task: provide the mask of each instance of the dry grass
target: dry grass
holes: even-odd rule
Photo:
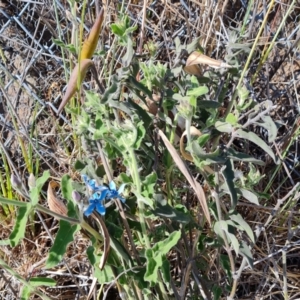
[[[269,44],[289,6],[289,1],[281,1],[274,5],[254,56],[246,73],[245,80],[255,100],[259,102],[269,99],[278,107],[272,116],[278,123],[280,135],[272,147],[282,159],[280,166],[274,166],[270,160],[262,171],[265,177],[257,188],[258,192],[270,194],[270,199],[260,199],[260,207],[241,202],[237,209],[254,230],[261,230],[257,243],[253,246],[254,270],[244,267],[236,295],[237,299],[284,299],[282,291],[286,289],[290,299],[300,299],[299,223],[298,192],[284,199],[294,187],[297,192],[300,174],[297,134],[298,129],[299,103],[298,97],[299,89],[299,15],[300,7],[296,7],[288,18],[272,50],[252,84],[251,80],[259,66],[260,59]],[[2,152],[6,156],[12,173],[17,172],[26,184],[29,175],[20,146],[19,138],[23,140],[25,147],[32,146],[34,155],[32,164],[33,170],[39,160],[38,173],[50,168],[53,177],[59,178],[67,172],[75,179],[76,175],[72,170],[72,164],[78,155],[74,141],[70,137],[72,133],[70,122],[62,114],[58,119],[54,113],[59,105],[66,82],[61,50],[50,39],[59,37],[56,23],[59,19],[64,42],[70,43],[72,24],[67,18],[66,11],[70,9],[66,1],[56,1],[58,12],[57,21],[52,1],[31,1],[0,0],[0,49],[6,59],[0,58],[1,91],[0,96],[0,141]],[[200,43],[208,56],[224,60],[225,53],[233,47],[229,34],[240,29],[246,12],[243,1],[227,1],[181,0],[148,1],[147,13],[143,15],[143,1],[132,0],[124,2],[131,21],[139,26],[139,33],[143,27],[143,40],[136,36],[136,52],[147,59],[151,42],[157,46],[156,60],[174,66],[176,59],[174,40],[178,36],[182,43],[189,43],[200,36]],[[79,234],[69,248],[63,264],[52,270],[43,270],[44,261],[57,229],[56,221],[43,214],[42,217],[49,233],[38,219],[27,225],[29,230],[21,244],[13,249],[7,246],[0,247],[1,258],[23,278],[28,278],[37,274],[52,277],[59,283],[56,288],[42,291],[54,299],[78,299],[78,290],[82,290],[82,294],[88,294],[92,276],[85,253],[89,241]],[[267,9],[265,1],[254,1],[253,16],[246,28],[242,44],[251,47],[261,25],[264,13]],[[117,1],[103,1],[106,12],[105,25],[99,41],[109,54],[114,40],[107,26],[116,21],[119,9]],[[17,280],[2,269],[0,283],[0,299],[18,299],[19,285]],[[224,279],[213,266],[219,266],[214,252],[207,254],[207,278],[221,285]],[[0,224],[1,240],[6,239],[12,230],[13,218],[2,219]],[[88,5],[85,23],[89,28],[93,22],[95,14],[95,4]],[[100,74],[105,74],[106,63],[97,58],[96,66]],[[258,157],[263,157],[259,150],[251,146],[248,151]],[[120,64],[121,50],[117,49],[115,67]],[[248,58],[244,55],[239,57],[241,69]],[[67,62],[73,60],[72,54],[65,52]],[[257,128],[253,128],[263,139],[265,133]],[[97,85],[90,80],[87,88],[93,88]],[[18,129],[13,126],[13,118],[17,123]],[[113,293],[110,299],[117,299]]]

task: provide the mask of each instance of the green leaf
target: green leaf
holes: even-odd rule
[[[110,245],[113,249],[119,256],[122,259],[130,266],[134,265],[131,257],[128,253],[124,246],[116,239],[113,237],[111,237],[110,241]]]
[[[237,255],[238,255],[239,251],[239,242],[236,237],[232,232],[235,225],[232,221],[228,220],[227,221],[222,220],[218,221],[217,221],[214,226],[214,230],[216,233],[221,239],[222,240],[224,240],[223,236],[224,232],[228,240],[231,244]]]
[[[261,148],[267,153],[269,154],[276,164],[278,164],[278,161],[275,156],[271,148],[260,138],[255,134],[252,132],[246,132],[241,129],[239,129],[235,132],[236,136],[237,137],[242,138],[250,141],[254,143]]]
[[[226,221],[222,220],[218,221],[217,221],[214,226],[214,232],[218,235],[221,240],[223,240],[223,231],[226,232],[228,231],[228,225]]]
[[[40,193],[42,188],[46,182],[49,178],[50,176],[50,172],[47,170],[46,172],[45,170],[41,178],[36,179],[36,182],[34,187],[30,189],[30,197],[32,205],[35,206],[39,201]]]
[[[244,153],[238,152],[237,152],[231,148],[227,150],[227,157],[233,160],[234,161],[242,161],[252,163],[263,166],[266,165],[264,164],[266,163],[261,160],[256,159]]]
[[[136,140],[133,145],[133,149],[137,150],[139,149],[143,139],[144,139],[146,131],[144,125],[143,126],[143,121],[141,121],[135,124],[135,125],[137,129],[137,133]]]
[[[23,286],[21,291],[20,300],[28,300],[30,296],[33,291],[33,290],[34,289],[29,286]]]
[[[110,222],[106,220],[105,223],[107,227],[107,229],[109,233],[109,235],[113,236],[113,237],[118,239],[119,237],[120,239],[123,233],[123,229],[116,224],[112,222]]]
[[[74,163],[74,167],[76,171],[80,171],[86,167],[86,164],[79,160],[76,160],[75,165]]]
[[[227,116],[225,121],[230,124],[234,126],[237,124],[238,120],[236,116],[234,114],[230,113],[227,115]]]
[[[270,116],[265,116],[267,115],[261,117],[261,118],[263,121],[263,123],[255,123],[263,127],[268,130],[268,139],[269,143],[271,143],[275,141],[278,131],[276,124],[274,122]]]
[[[166,256],[163,256],[162,262],[163,261],[161,268],[162,272],[162,275],[164,283],[170,283],[171,279],[170,268],[170,264]]]
[[[153,249],[154,253],[162,255],[166,255],[178,242],[181,236],[181,232],[179,231],[175,231],[171,233],[168,238],[155,244],[152,249]]]
[[[112,282],[115,278],[114,271],[113,273],[112,267],[107,264],[106,263],[103,269],[104,270],[100,270],[99,266],[101,258],[101,254],[96,254],[97,252],[93,246],[90,246],[87,250],[87,254],[88,258],[93,266],[94,266],[94,275],[97,279],[100,284],[107,284]]]
[[[158,273],[158,267],[156,262],[154,258],[150,257],[147,256],[147,252],[151,249],[147,249],[146,253],[147,263],[146,272],[144,276],[144,280],[150,282],[151,287],[152,286],[156,283],[158,282],[158,276],[157,271]]]
[[[208,89],[206,86],[199,86],[201,87],[194,88],[187,91],[187,96],[193,96],[198,97],[207,93],[208,93],[209,90]]]
[[[248,190],[241,188],[237,190],[239,191],[237,192],[240,192],[244,198],[246,198],[248,201],[257,205],[259,205],[258,198],[256,195]]]
[[[231,243],[232,246],[235,251],[236,255],[240,254],[239,253],[240,246],[239,242],[234,234],[233,234],[228,231],[225,232],[225,233],[227,237],[227,238]]]
[[[253,257],[249,247],[244,241],[241,241],[241,243],[240,247],[239,252],[247,261],[250,267],[253,269]]]
[[[154,188],[156,184],[157,180],[157,174],[154,172],[153,172],[146,176],[146,177],[143,181],[143,190],[142,195],[146,197],[151,197],[155,192]]]
[[[140,82],[139,82],[134,78],[131,76],[129,76],[127,80],[127,83],[131,89],[135,92],[137,96],[142,92],[143,94],[147,96],[151,99],[152,99],[152,92],[144,85]]]
[[[121,37],[122,37],[125,32],[125,30],[121,25],[117,24],[111,24],[110,26],[113,33],[118,36]]]
[[[127,50],[125,54],[122,59],[122,61],[125,67],[128,67],[130,64],[134,55],[133,46],[133,44],[131,38],[128,38],[127,43]]]
[[[190,215],[190,214],[183,212],[174,208],[168,204],[164,205],[157,204],[157,207],[151,212],[155,215],[163,218],[167,218],[173,221],[175,221],[184,224],[188,224],[192,219]]]
[[[77,206],[73,201],[72,193],[74,188],[73,189],[72,180],[69,175],[64,175],[61,180],[61,189],[63,197],[67,200],[68,216],[70,217],[77,218],[77,214],[76,207]]]
[[[220,107],[221,105],[220,103],[216,101],[202,100],[201,101],[197,101],[197,106],[200,108],[208,109],[211,108],[216,109]]]
[[[142,121],[143,119],[144,126],[145,128],[149,128],[150,124],[152,123],[152,119],[149,115],[141,106],[137,104],[129,98],[128,99],[128,103],[131,107],[131,109],[135,111],[135,113],[139,116]]]
[[[238,224],[237,225],[236,227],[243,231],[245,231],[248,235],[253,243],[255,242],[255,240],[253,232],[251,228],[248,224],[242,217],[240,214],[236,213],[234,213],[229,216],[231,220]]]
[[[210,153],[206,153],[204,149],[199,145],[198,141],[193,141],[190,147],[187,147],[187,151],[188,149],[192,154],[194,158],[196,157],[202,160],[206,160],[209,163],[224,163],[224,162],[226,159],[226,157],[221,156],[220,149],[216,149],[214,152]]]
[[[152,249],[147,249],[145,253],[145,254],[147,261],[147,265],[146,272],[144,278],[144,280],[149,282],[153,286],[158,281],[158,277],[157,272],[163,265],[165,269],[167,266],[165,262],[166,258],[166,254],[177,244],[181,236],[181,232],[180,231],[176,231],[171,233],[169,237],[163,241],[159,242],[158,243],[154,245]],[[163,272],[168,270],[166,268]]]
[[[222,289],[218,286],[217,285],[213,285],[212,292],[213,292],[213,296],[214,296],[213,300],[220,300],[221,298],[222,293]],[[230,275],[231,277],[231,272]]]
[[[56,281],[55,280],[51,278],[39,277],[34,277],[32,278],[31,278],[29,282],[30,282],[31,285],[35,287],[38,286],[54,286],[56,285]]]
[[[211,134],[202,134],[197,140],[197,141],[200,146],[200,147],[204,147],[207,142],[211,137]]]
[[[139,195],[135,193],[136,196],[138,201],[140,201],[147,205],[153,209],[154,209],[154,204],[153,199],[148,198],[150,197],[145,197],[141,195]]]
[[[228,278],[232,279],[232,275],[231,271],[230,262],[228,255],[220,254],[220,261],[221,265],[225,272]]]
[[[215,127],[219,132],[230,133],[234,130],[233,129],[232,125],[226,122],[218,121],[215,123]]]
[[[225,163],[225,165],[222,171],[223,176],[227,185],[231,199],[231,201],[232,209],[234,209],[236,207],[238,199],[237,194],[237,192],[234,185],[234,173],[231,161],[229,160],[228,159]]]
[[[70,223],[63,220],[60,220],[59,225],[59,229],[56,236],[53,246],[51,247],[49,255],[46,264],[46,268],[50,268],[56,266],[62,259],[64,254],[65,254],[68,244],[74,240],[75,233],[80,230],[80,226],[78,225],[71,225]]]
[[[24,238],[25,235],[26,225],[28,218],[29,215],[32,209],[32,206],[30,205],[25,206],[27,207],[20,207],[18,211],[18,213],[13,231],[12,232],[9,237],[11,247],[14,247],[19,243],[20,239]]]
[[[52,40],[54,44],[63,48],[65,48],[65,43],[58,39],[51,38],[53,39]]]
[[[103,104],[109,102],[107,101],[113,100],[118,89],[118,87],[117,83],[113,80],[111,86],[107,89],[106,90],[102,97],[101,101],[99,102]]]

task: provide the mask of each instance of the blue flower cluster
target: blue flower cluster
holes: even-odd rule
[[[93,193],[90,199],[89,200],[89,204],[88,208],[84,211],[84,215],[88,216],[92,214],[92,213],[95,209],[99,214],[104,215],[105,215],[106,210],[104,202],[108,200],[110,200],[116,198],[120,199],[123,203],[125,202],[125,198],[124,198],[119,194],[122,194],[124,190],[126,184],[122,184],[118,190],[117,191],[116,186],[114,182],[112,180],[109,184],[109,186],[102,185],[102,186],[97,185],[96,181],[92,179],[89,179],[87,175],[82,175],[82,177],[86,185],[91,189]]]

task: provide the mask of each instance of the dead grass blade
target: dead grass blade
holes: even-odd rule
[[[54,181],[50,181],[47,192],[47,200],[50,210],[58,214],[65,216],[67,216],[67,209],[64,203],[57,198],[55,193],[54,189],[60,185],[58,183]]]
[[[161,130],[158,130],[158,132],[169,152],[170,153],[179,169],[186,178],[189,183],[194,190],[196,194],[202,208],[205,216],[209,224],[211,225],[211,221],[209,211],[206,200],[205,194],[202,187],[201,186],[190,173],[185,164],[173,146]]]
[[[104,239],[104,247],[103,254],[100,261],[99,266],[100,270],[104,270],[103,269],[107,260],[110,248],[110,237],[106,226],[105,223],[100,215],[93,213],[92,215],[93,219],[97,222],[101,231],[101,233]]]
[[[89,68],[93,63],[92,60],[88,59],[84,59],[80,62],[81,63],[76,65],[70,77],[70,79],[68,83],[67,89],[62,101],[58,109],[57,114],[59,115],[64,107],[67,103],[73,96],[78,89],[78,82],[82,83]],[[80,76],[79,80],[78,81],[78,76]]]

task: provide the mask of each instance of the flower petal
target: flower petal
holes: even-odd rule
[[[109,184],[109,188],[112,190],[116,190],[116,186],[114,182],[115,181],[111,181]]]
[[[102,192],[103,191],[107,189],[108,191],[108,187],[106,186],[94,186],[94,191]]]
[[[96,205],[96,209],[99,214],[101,215],[105,215],[106,209],[102,204],[98,202]]]
[[[102,191],[98,199],[99,201],[111,199],[109,198],[110,190],[108,189],[103,191]]]
[[[88,217],[89,216],[91,215],[96,207],[96,204],[92,203],[94,204],[90,204],[86,210],[85,209],[84,215]]]
[[[118,192],[120,194],[122,194],[125,188],[126,184],[124,183],[119,187]]]

